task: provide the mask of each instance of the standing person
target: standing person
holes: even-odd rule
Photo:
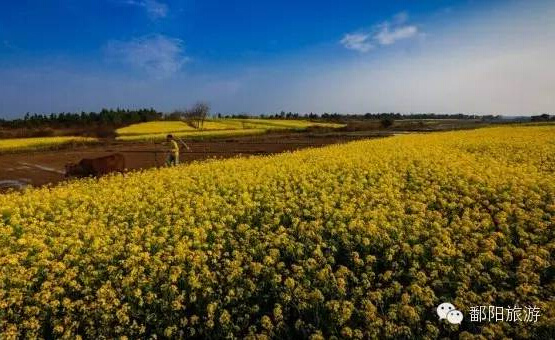
[[[168,136],[167,134],[167,143],[169,144],[170,148],[166,162],[167,166],[174,166],[179,164],[179,146],[175,139],[174,139],[173,135],[169,134]]]

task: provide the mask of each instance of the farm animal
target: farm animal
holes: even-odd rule
[[[69,164],[65,165],[65,177],[84,177],[93,176],[98,177],[113,172],[124,172],[125,168],[125,159],[121,152],[107,156],[90,159],[83,159],[77,163]]]

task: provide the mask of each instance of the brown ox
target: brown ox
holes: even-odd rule
[[[125,159],[123,155],[119,153],[103,157],[91,159],[82,159],[78,164],[67,164],[65,168],[66,169],[65,176],[68,177],[84,177],[93,176],[98,177],[113,172],[124,172],[125,168]]]

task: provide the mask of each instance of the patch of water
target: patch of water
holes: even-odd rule
[[[60,174],[65,174],[65,172],[57,169],[40,165],[36,164],[32,164],[23,162],[18,163],[28,167],[33,167],[42,170],[50,172],[52,172]]]
[[[0,180],[0,189],[4,189],[13,188],[21,189],[25,187],[29,184],[30,181],[26,181],[29,179],[22,179],[20,180]]]

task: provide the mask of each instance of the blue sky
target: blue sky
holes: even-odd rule
[[[0,13],[0,117],[16,117],[28,112],[90,111],[108,107],[134,108],[147,106],[166,111],[184,107],[199,100],[208,101],[216,112],[232,113],[309,112],[457,112],[513,115],[555,111],[555,74],[551,60],[555,50],[555,3],[551,1],[492,0],[488,1],[455,0],[451,1],[304,1],[90,0],[26,1],[3,1]]]

